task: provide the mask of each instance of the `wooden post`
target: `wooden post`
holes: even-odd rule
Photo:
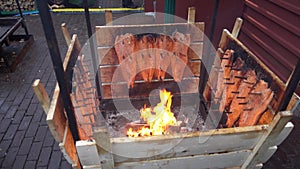
[[[236,38],[237,38],[242,25],[243,21],[241,18],[237,18],[234,25],[232,32],[232,36]]]
[[[34,91],[39,101],[42,106],[43,109],[46,114],[48,113],[50,106],[50,99],[43,85],[40,80],[41,79],[36,79],[32,85]]]
[[[66,23],[62,23],[61,26],[62,31],[67,44],[69,46],[71,42],[71,37],[66,25]]]
[[[191,23],[195,23],[195,19],[196,9],[195,7],[189,7],[188,10],[188,21],[186,22]]]
[[[112,15],[112,11],[110,10],[105,10],[105,15],[106,25],[112,25],[113,18]]]

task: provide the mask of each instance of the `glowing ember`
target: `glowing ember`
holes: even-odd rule
[[[152,111],[152,108],[147,108],[146,106],[140,110],[141,116],[141,118],[151,127],[143,127],[139,130],[135,131],[131,128],[128,129],[127,133],[128,137],[150,136],[153,135],[160,135],[164,134],[167,129],[170,125],[172,125],[176,124],[176,119],[171,111],[172,97],[171,93],[164,89],[160,91],[160,100],[161,102],[156,105],[153,109]]]

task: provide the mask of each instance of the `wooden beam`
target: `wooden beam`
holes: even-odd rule
[[[195,19],[196,9],[195,7],[189,7],[188,10],[188,19],[187,23],[195,23]]]
[[[234,25],[232,32],[232,36],[237,38],[239,34],[239,32],[241,28],[243,21],[241,18],[237,18]]]
[[[66,23],[62,23],[61,26],[62,31],[67,44],[67,46],[69,46],[71,42],[71,38],[70,34],[66,25]]]
[[[112,11],[110,10],[105,10],[105,17],[106,25],[112,25],[113,18],[112,15]]]
[[[32,85],[34,91],[39,101],[42,106],[43,110],[44,110],[45,114],[49,114],[48,113],[50,106],[50,99],[43,85],[40,80],[41,79],[36,79]]]

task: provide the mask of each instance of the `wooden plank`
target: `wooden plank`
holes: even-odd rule
[[[191,38],[191,42],[201,42],[203,41],[204,33],[204,23],[202,22],[198,22],[193,24],[183,23],[158,24],[135,25],[125,25],[103,26],[96,26],[96,31],[97,45],[100,46],[113,46],[116,36],[119,35],[127,33],[138,34],[150,33],[172,35],[173,32],[177,31],[183,33],[188,33],[192,35]]]
[[[213,153],[218,153],[236,151],[248,149],[252,149],[257,143],[264,132],[267,126],[263,125],[264,126],[255,126],[235,128],[217,129],[207,131],[199,132],[183,133],[159,136],[146,137],[140,138],[111,138],[112,147],[114,158],[115,163],[131,162],[136,161],[150,160],[155,160],[167,158],[173,158],[189,156],[194,155],[201,155]]]
[[[288,122],[280,133],[279,135],[275,133],[274,134],[269,136],[271,141],[270,146],[276,146],[281,144],[288,136],[291,132],[293,130],[294,126],[292,122]]]
[[[43,85],[40,80],[41,79],[36,79],[33,84],[32,86],[35,93],[39,101],[42,106],[43,109],[46,114],[48,113],[50,105],[50,99]]]
[[[112,15],[112,11],[110,10],[105,10],[105,19],[106,23],[105,21],[106,25],[112,25],[113,18]]]
[[[236,167],[242,165],[246,158],[250,153],[249,149],[244,151],[240,151],[224,153],[216,154],[204,155],[190,156],[177,158],[173,158],[161,160],[142,161],[136,162],[127,163],[123,163],[116,165],[116,169],[143,169],[164,168],[188,168],[192,169],[217,168],[223,168]]]
[[[259,158],[258,163],[264,163],[268,161],[277,150],[277,146],[271,146],[273,147],[269,147],[267,151],[264,153],[260,154],[260,158],[259,156],[258,160]]]
[[[115,65],[119,64],[118,58],[115,51],[114,47],[110,46],[105,46],[107,47],[98,47],[97,49],[98,51],[99,63],[100,61],[99,65]],[[203,46],[203,42],[194,42],[196,43],[191,43],[188,52],[188,59],[191,60],[197,60],[202,59]]]
[[[195,19],[196,9],[195,7],[189,7],[188,10],[188,16],[187,23],[195,23]]]
[[[95,140],[79,140],[81,141],[76,141],[76,146],[77,154],[80,160],[82,166],[92,166],[96,167],[101,168],[100,159],[99,161],[98,153]]]
[[[69,46],[71,42],[71,37],[67,27],[66,23],[62,23],[61,26],[61,30],[62,28],[63,35],[67,44],[67,46]]]
[[[102,83],[111,83],[122,82],[126,82],[123,77],[121,70],[116,70],[121,68],[118,66],[120,65],[106,65],[104,66],[100,66],[100,70],[101,80]],[[187,66],[184,71],[183,78],[186,77],[186,78],[193,77],[199,77],[200,75],[200,70],[201,60],[194,60],[192,61],[188,61]],[[137,81],[142,81],[143,79],[141,73],[137,73],[135,79]],[[173,79],[171,75],[167,74],[165,80],[169,79]],[[158,80],[156,74],[154,74],[153,80]],[[171,73],[171,66],[169,66],[167,72]]]
[[[50,131],[57,142],[61,142],[63,141],[66,124],[67,119],[64,113],[64,109],[62,101],[60,94],[59,87],[57,83],[56,85],[49,109],[46,120]]]
[[[102,122],[104,123],[99,125],[102,127],[98,127],[94,129],[94,137],[97,144],[97,148],[99,156],[99,161],[101,162],[102,168],[109,169],[114,169],[114,161],[112,151],[112,145],[109,138],[110,138],[108,131],[108,130],[106,127],[105,122]]]
[[[67,161],[71,164],[76,164],[77,159],[76,148],[74,144],[74,140],[72,134],[68,125],[68,123],[65,128],[64,136],[63,140],[59,145],[60,149],[64,156]]]
[[[238,37],[240,31],[243,21],[241,18],[236,18],[236,19],[232,32],[232,36],[236,38]]]
[[[144,81],[136,81],[135,84],[134,88],[132,88],[128,89],[128,85],[127,82],[117,83],[103,83],[102,86],[102,91],[103,91],[102,95],[103,99],[111,99],[113,93],[115,94],[115,98],[128,98],[129,96],[133,98],[136,97],[141,98],[139,97],[144,97],[148,96],[148,95],[147,91],[151,91],[155,89],[159,89],[164,88],[172,92],[172,94],[187,94],[198,93],[198,87],[199,79],[198,77],[194,77],[192,78],[188,78],[184,79],[180,82],[177,83],[172,80],[165,80],[163,84],[161,81],[156,80],[152,80],[151,85],[145,85]],[[181,89],[178,88],[181,87]]]
[[[283,111],[285,112],[279,112],[274,118],[272,122],[267,130],[267,132],[263,135],[262,136],[257,144],[252,151],[250,155],[242,166],[241,169],[252,167],[259,163],[259,159],[260,155],[261,154],[265,153],[270,146],[270,143],[272,143],[272,140],[270,139],[270,135],[276,135],[278,136],[283,129],[287,123],[292,117],[293,116],[292,112],[288,111]]]

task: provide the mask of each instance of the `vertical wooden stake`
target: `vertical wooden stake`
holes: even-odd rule
[[[112,17],[112,11],[110,10],[105,10],[105,17],[106,25],[109,25],[107,24],[112,25],[113,18]]]
[[[41,79],[36,79],[32,85],[34,91],[39,101],[42,106],[43,109],[46,114],[48,113],[50,106],[50,99],[43,85],[40,80]]]
[[[66,23],[62,23],[61,26],[62,31],[67,44],[69,46],[71,41],[71,37],[66,25]]]
[[[243,21],[241,18],[237,18],[234,25],[232,32],[232,36],[236,38],[237,38],[242,25]]]
[[[188,21],[186,22],[191,23],[195,23],[195,19],[196,9],[195,7],[189,7],[188,10]]]

